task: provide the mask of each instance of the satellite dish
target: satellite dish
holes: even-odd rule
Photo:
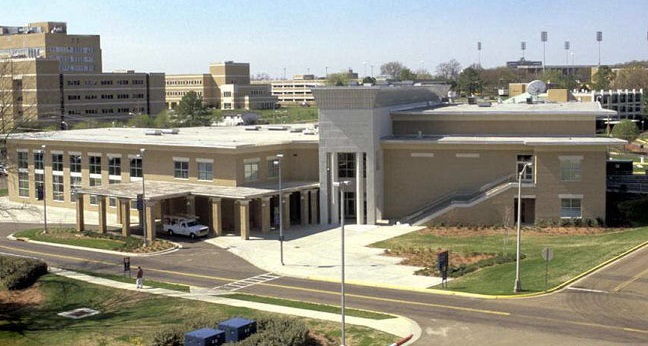
[[[539,80],[535,80],[527,84],[527,93],[528,93],[533,96],[536,96],[546,91],[546,85],[543,81]]]

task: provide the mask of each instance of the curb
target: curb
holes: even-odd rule
[[[164,250],[152,253],[141,253],[123,252],[111,250],[98,249],[72,245],[49,242],[37,241],[24,237],[15,237],[13,233],[6,237],[11,240],[27,242],[35,244],[79,250],[124,256],[135,257],[148,257],[167,254],[172,253],[179,250],[183,248],[183,245],[173,242],[168,241],[175,246],[169,249]]]

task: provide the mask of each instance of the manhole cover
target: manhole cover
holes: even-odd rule
[[[57,315],[64,317],[75,319],[79,319],[95,315],[100,313],[100,311],[95,310],[88,308],[80,308],[68,311],[59,313]]]

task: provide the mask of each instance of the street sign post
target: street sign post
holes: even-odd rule
[[[542,251],[542,256],[545,261],[546,265],[545,272],[545,291],[547,290],[548,274],[548,264],[553,258],[553,250],[550,248],[544,248]]]

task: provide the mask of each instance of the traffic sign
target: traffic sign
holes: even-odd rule
[[[550,248],[544,248],[542,251],[542,256],[545,261],[551,261],[553,258],[553,250]]]

